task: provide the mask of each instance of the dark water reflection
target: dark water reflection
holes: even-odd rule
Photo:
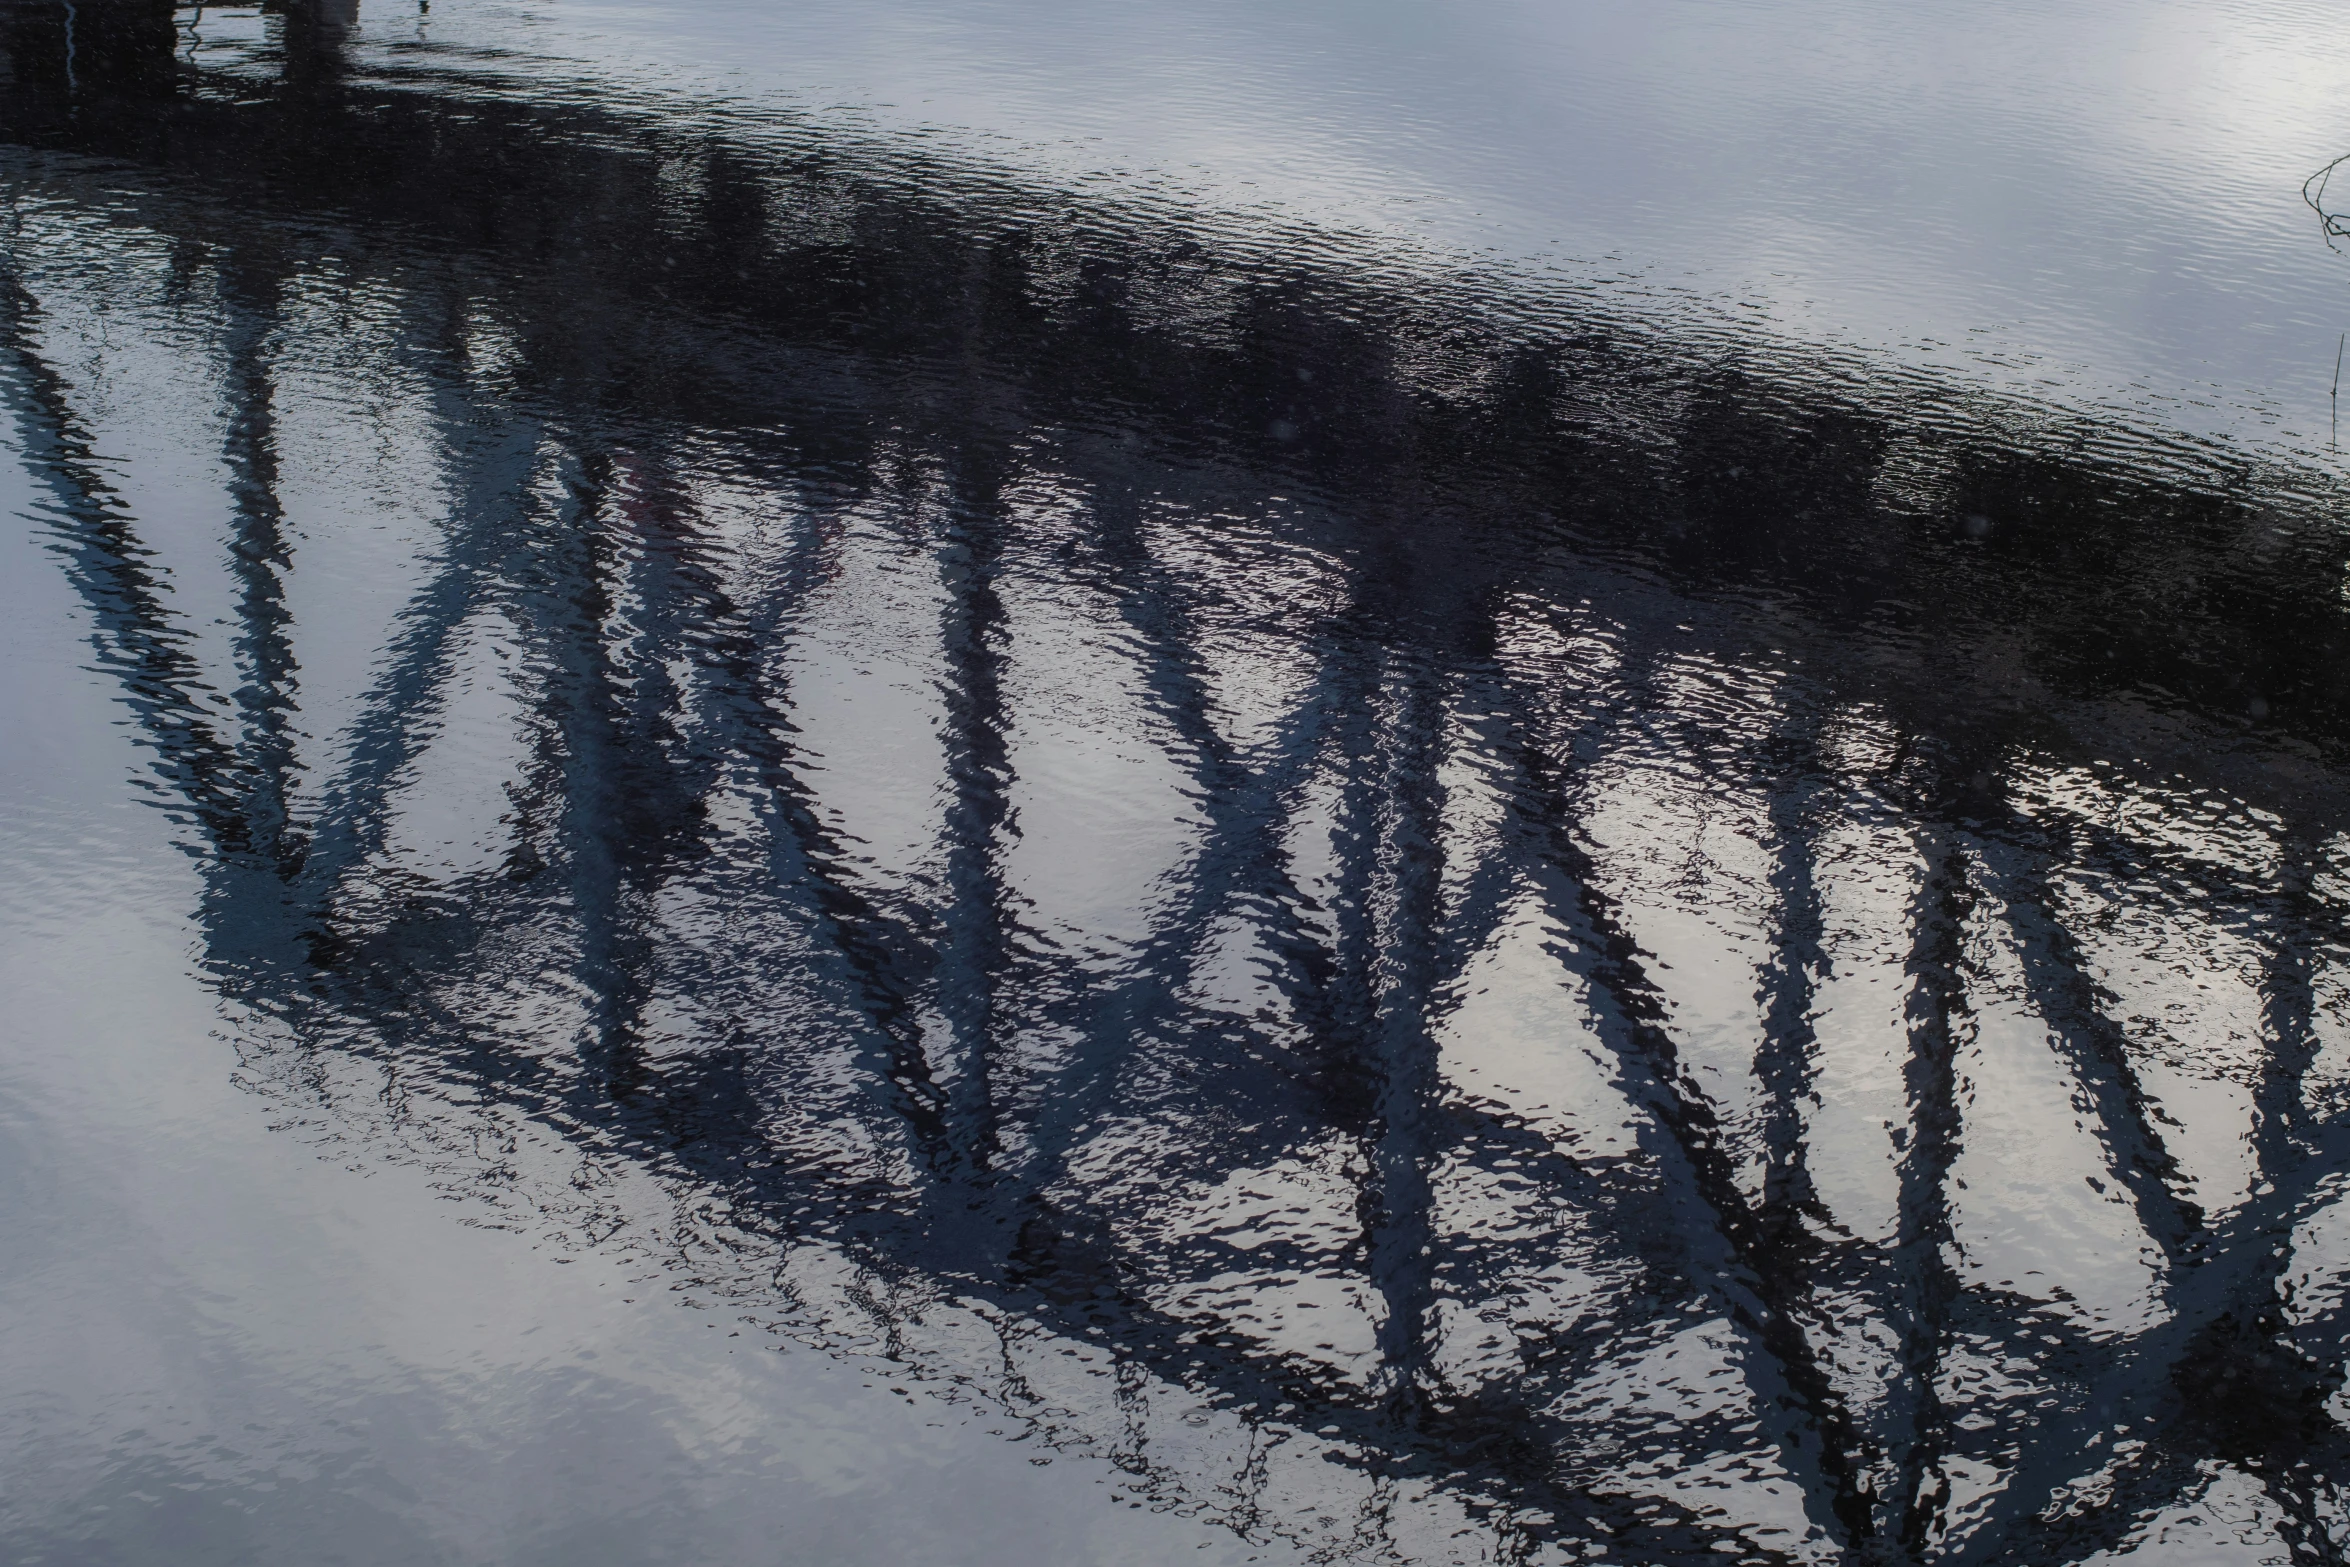
[[[425,49],[352,70],[337,8],[290,4],[233,70],[185,63],[188,14],[133,4],[5,8],[5,391],[48,539],[200,876],[201,959],[254,1091],[382,1162],[425,1165],[473,1201],[532,1211],[583,1253],[622,1249],[795,1342],[884,1357],[1062,1447],[1110,1454],[1137,1496],[1330,1561],[2091,1561],[2224,1513],[2273,1559],[2339,1561],[2350,1533],[2344,1361],[2350,1131],[2347,538],[2333,482],[2181,439],[2044,415],[1926,380],[1817,375],[1458,272],[1415,280],[1350,255],[994,180],[936,159],[521,88]],[[672,1205],[651,1214],[612,1184],[649,1174]]]

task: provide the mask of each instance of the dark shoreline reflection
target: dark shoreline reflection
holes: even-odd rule
[[[1504,331],[1496,298],[1395,288],[1038,193],[829,151],[818,127],[779,150],[632,106],[499,94],[416,53],[388,77],[344,68],[345,13],[288,4],[270,77],[187,69],[170,10],[5,6],[5,391],[70,574],[205,875],[206,963],[267,1090],[300,1101],[354,1060],[388,1085],[330,1113],[429,1160],[506,1111],[670,1181],[726,1238],[676,1241],[674,1267],[797,1336],[896,1354],[1118,1457],[1152,1495],[1349,1559],[2085,1561],[2234,1472],[2256,1482],[2295,1561],[2339,1561],[2346,1533],[2341,1268],[2316,1239],[2350,1159],[2344,761],[2350,544],[2329,485],[2126,432],[2016,422],[1960,396],[1867,398],[1567,313]],[[183,611],[184,548],[149,529],[89,407],[104,311],[167,333],[213,379],[223,631]],[[387,500],[440,529],[383,634],[301,580],[359,509],[307,515],[286,497],[310,397],[341,382],[369,415],[421,435],[434,471]],[[1115,1349],[1093,1380],[1032,1394],[1011,1345],[1025,1334]],[[314,697],[310,671],[364,665],[351,692]],[[619,1233],[590,1203],[578,1245]]]

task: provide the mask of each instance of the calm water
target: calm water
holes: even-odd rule
[[[1223,5],[290,0],[282,11],[0,0],[0,973],[0,1557],[28,1563],[2332,1563],[2350,1540],[2350,535],[2330,397],[2350,278],[2301,185],[2350,144],[2350,20],[2302,4],[2170,5]]]

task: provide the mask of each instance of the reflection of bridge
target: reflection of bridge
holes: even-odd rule
[[[340,1111],[458,1139],[512,1111],[711,1198],[775,1255],[848,1257],[860,1274],[803,1315],[868,1318],[912,1345],[958,1310],[1119,1345],[1127,1366],[1366,1476],[1330,1550],[1406,1535],[1418,1489],[1495,1505],[1499,1552],[2078,1562],[2222,1482],[2248,1481],[2297,1561],[2341,1558],[2343,1305],[2322,1242],[2345,1171],[2341,539],[2302,498],[2237,476],[2166,482],[1652,354],[1589,322],[1522,344],[1305,270],[1268,270],[979,183],[547,105],[403,66],[343,72],[315,12],[289,10],[279,94],[205,93],[159,8],[81,9],[70,85],[54,7],[6,10],[13,215],[5,262],[8,397],[72,575],[205,871],[208,956],[225,998],[281,1025],[286,1092],[326,1060],[380,1063],[387,1099]],[[96,387],[169,381],[90,325],[102,308],[219,396],[220,558],[206,561],[138,515]],[[440,530],[373,633],[351,524],[397,473],[335,474],[380,440],[431,454],[401,513]],[[1167,1429],[1131,1453],[1156,1486],[1251,1517],[1215,1487]],[[2074,1177],[2019,1196],[1989,1149],[2017,1149]],[[208,572],[227,611],[219,638],[185,608]],[[2172,1010],[2181,964],[2236,987]],[[342,556],[346,586],[318,599],[303,568]]]

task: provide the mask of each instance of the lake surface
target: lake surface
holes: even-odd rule
[[[2350,147],[2350,20],[2304,4],[1337,6],[294,1],[278,9],[0,0],[0,1192],[0,1556],[18,1563],[2328,1563],[2350,1544],[2350,542],[2332,396],[2350,278],[2303,183]]]

